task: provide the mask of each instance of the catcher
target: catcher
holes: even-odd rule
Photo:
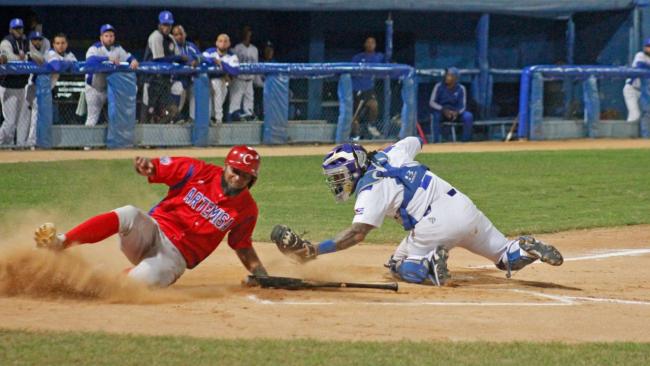
[[[490,260],[509,277],[512,270],[519,270],[538,260],[557,267],[563,263],[563,257],[555,247],[541,242],[530,236],[523,236],[509,241],[473,203],[469,198],[414,159],[421,148],[421,141],[415,137],[408,137],[380,151],[367,152],[360,144],[343,144],[336,147],[326,155],[322,167],[328,184],[337,201],[344,201],[356,193],[355,215],[351,226],[337,234],[334,238],[323,241],[315,245],[299,236],[286,226],[278,225],[272,230],[271,239],[282,252],[302,261],[313,260],[320,255],[343,250],[361,242],[370,231],[381,226],[386,216],[395,218],[408,233],[385,265],[396,278],[413,283],[431,283],[441,287],[451,278],[447,267],[448,251],[455,247],[461,247]]]
[[[191,158],[182,157],[151,159],[137,157],[133,165],[137,173],[146,177],[150,183],[163,183],[169,186],[169,191],[163,200],[146,213],[133,206],[125,206],[91,218],[64,234],[57,234],[55,226],[48,223],[39,227],[34,234],[37,247],[62,250],[74,245],[98,242],[119,233],[121,250],[134,266],[128,272],[128,276],[147,285],[165,287],[172,284],[188,269],[192,269],[212,253],[228,233],[228,245],[234,249],[242,263],[252,275],[263,278],[268,275],[252,245],[252,234],[257,221],[258,209],[249,191],[257,179],[260,162],[260,155],[251,147],[240,145],[232,148],[226,157],[224,168]]]

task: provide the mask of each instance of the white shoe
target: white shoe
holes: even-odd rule
[[[381,133],[376,127],[372,126],[368,126],[368,132],[375,138],[381,137]]]
[[[63,244],[65,237],[63,234],[57,234],[55,225],[52,223],[45,223],[36,230],[34,234],[34,239],[36,243],[37,248],[43,248],[57,251],[65,249]]]

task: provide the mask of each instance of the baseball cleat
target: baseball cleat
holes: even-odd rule
[[[372,126],[368,126],[368,131],[372,136],[373,138],[377,138],[381,137],[381,133],[376,127]]]
[[[43,248],[53,250],[64,250],[64,245],[63,240],[61,234],[57,234],[55,225],[51,223],[45,223],[36,230],[34,234],[34,239],[36,243],[37,248]]]
[[[555,266],[560,266],[563,262],[563,258],[558,249],[553,246],[537,240],[531,236],[523,236],[519,238],[519,247],[531,256],[536,258],[543,262]]]
[[[440,286],[444,286],[451,277],[447,266],[447,262],[449,255],[448,250],[442,246],[438,246],[431,257],[431,280],[435,285]]]

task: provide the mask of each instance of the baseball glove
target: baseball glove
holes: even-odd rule
[[[271,239],[277,246],[280,251],[284,254],[294,258],[302,262],[308,261],[314,259],[317,255],[315,246],[308,241],[302,238],[285,225],[276,225],[271,232]]]

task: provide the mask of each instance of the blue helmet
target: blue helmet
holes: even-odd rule
[[[337,202],[343,202],[350,198],[355,189],[357,183],[364,173],[368,162],[366,150],[360,145],[356,144],[347,143],[334,147],[325,157],[322,165],[323,171],[326,176],[326,181]]]

